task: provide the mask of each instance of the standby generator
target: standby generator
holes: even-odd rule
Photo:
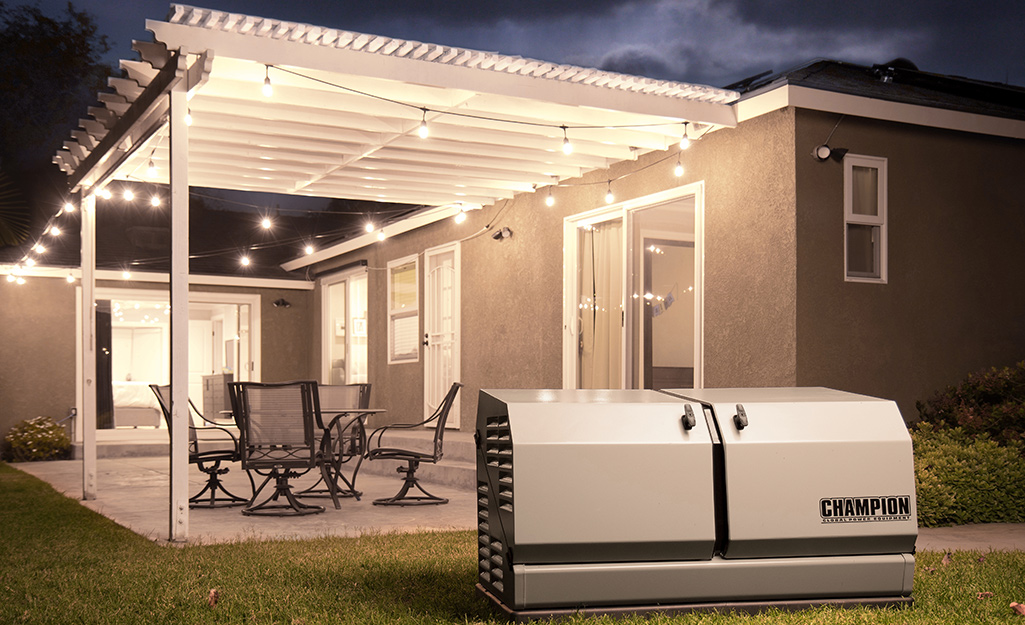
[[[600,390],[481,390],[476,423],[479,563],[477,591],[519,621],[578,612],[597,613],[694,610],[718,608],[754,610],[768,606],[802,607],[824,603],[890,605],[911,603],[917,525],[911,440],[897,407],[890,401],[822,388],[764,388],[760,389]]]

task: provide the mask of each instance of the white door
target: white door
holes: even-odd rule
[[[425,385],[424,408],[425,418],[433,413],[441,403],[453,382],[459,381],[460,371],[460,323],[459,262],[460,252],[459,243],[429,249],[425,253],[425,306],[424,323]],[[459,428],[459,397],[448,415],[447,428]]]

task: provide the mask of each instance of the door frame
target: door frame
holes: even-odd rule
[[[705,261],[704,232],[704,181],[693,183],[653,194],[567,216],[563,223],[564,260],[563,267],[563,389],[577,389],[578,370],[577,347],[579,328],[576,299],[579,288],[577,261],[579,249],[577,231],[581,227],[618,218],[623,220],[625,226],[630,212],[684,198],[693,197],[695,206],[695,282],[694,341],[694,388],[704,387],[704,318],[703,314]],[[629,278],[633,263],[629,237],[631,228],[624,226],[623,298],[625,303],[630,283]],[[626,388],[630,379],[630,361],[632,350],[632,335],[625,330],[622,334],[623,363],[620,388]],[[628,328],[632,318],[631,307],[624,307],[624,328]]]
[[[424,295],[423,326],[426,340],[430,325],[430,317],[433,313],[433,299],[434,295],[429,287],[430,261],[432,256],[453,253],[454,280],[453,297],[453,318],[454,331],[452,355],[453,382],[460,380],[461,374],[461,243],[457,241],[424,250],[424,285],[423,289]],[[437,407],[432,408],[429,403],[430,381],[432,377],[431,362],[425,347],[424,354],[424,391],[423,402],[424,418],[429,417]],[[449,429],[458,429],[460,425],[460,402],[457,394],[455,402],[451,407],[446,426]],[[449,388],[442,389],[442,397]]]
[[[320,327],[320,379],[322,384],[331,384],[329,347],[334,329],[333,320],[330,316],[330,299],[328,295],[328,287],[348,281],[355,276],[362,274],[366,275],[369,281],[368,268],[365,264],[354,267],[319,277],[317,290],[320,294]],[[346,332],[346,378],[349,374],[348,362],[352,328],[347,327]],[[347,284],[345,317],[347,321],[351,307]],[[368,317],[369,315],[369,301],[368,303]]]

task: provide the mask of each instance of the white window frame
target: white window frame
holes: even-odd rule
[[[328,347],[335,331],[334,322],[330,315],[331,309],[328,295],[329,287],[343,282],[347,282],[346,303],[346,319],[348,323],[351,307],[350,294],[348,290],[349,281],[362,275],[370,279],[367,265],[361,265],[354,268],[344,270],[324,276],[319,278],[319,288],[321,295],[321,330],[320,334],[321,348],[321,379],[323,384],[331,384],[331,360]],[[351,337],[352,329],[348,328],[349,337],[347,337],[346,354],[346,383],[354,383],[351,378],[352,374],[349,363],[351,346]],[[369,318],[369,304],[367,314]]]
[[[848,282],[880,283],[885,284],[888,280],[888,208],[887,204],[888,188],[887,159],[883,157],[847,154],[844,158],[844,227],[843,231],[844,279]],[[848,265],[849,256],[848,247],[848,229],[849,225],[861,225],[879,228],[877,276],[852,275]],[[877,170],[877,199],[878,215],[866,215],[854,213],[854,197],[853,170],[855,166]]]
[[[419,284],[420,280],[419,271],[419,256],[415,254],[394,260],[387,263],[387,289],[386,293],[388,312],[388,364],[419,363],[420,344],[419,337]],[[410,263],[414,265],[415,306],[411,309],[392,309],[392,289],[393,269]],[[396,319],[404,319],[410,317],[415,318],[417,327],[414,353],[408,354],[396,355],[394,341],[394,327]]]

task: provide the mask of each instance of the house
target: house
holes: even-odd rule
[[[270,381],[310,377],[337,382],[370,381],[386,419],[417,420],[432,409],[453,379],[466,384],[452,425],[472,429],[479,388],[825,386],[895,399],[907,420],[915,417],[914,402],[978,368],[1020,360],[1025,343],[1025,294],[1018,284],[1024,260],[1025,89],[923,72],[903,60],[870,67],[823,60],[724,89],[668,82],[172,4],[168,20],[147,22],[156,42],[134,44],[141,60],[122,62],[126,73],[55,158],[88,210],[102,189],[126,177],[170,186],[172,244],[189,232],[181,199],[191,186],[391,202],[421,207],[384,226],[295,256],[280,266],[291,277],[261,284],[227,277],[184,277],[181,246],[172,253],[170,318],[191,311],[173,296],[188,289],[190,300],[217,298],[262,312],[252,353],[259,351],[259,379]],[[5,370],[4,393],[23,415],[84,405],[82,312],[93,298],[89,218],[84,218],[81,296],[56,277],[32,281],[16,294],[8,284],[0,324],[8,349],[25,354],[27,377]],[[96,272],[95,290],[114,287],[118,276]],[[29,392],[45,367],[52,393]]]

